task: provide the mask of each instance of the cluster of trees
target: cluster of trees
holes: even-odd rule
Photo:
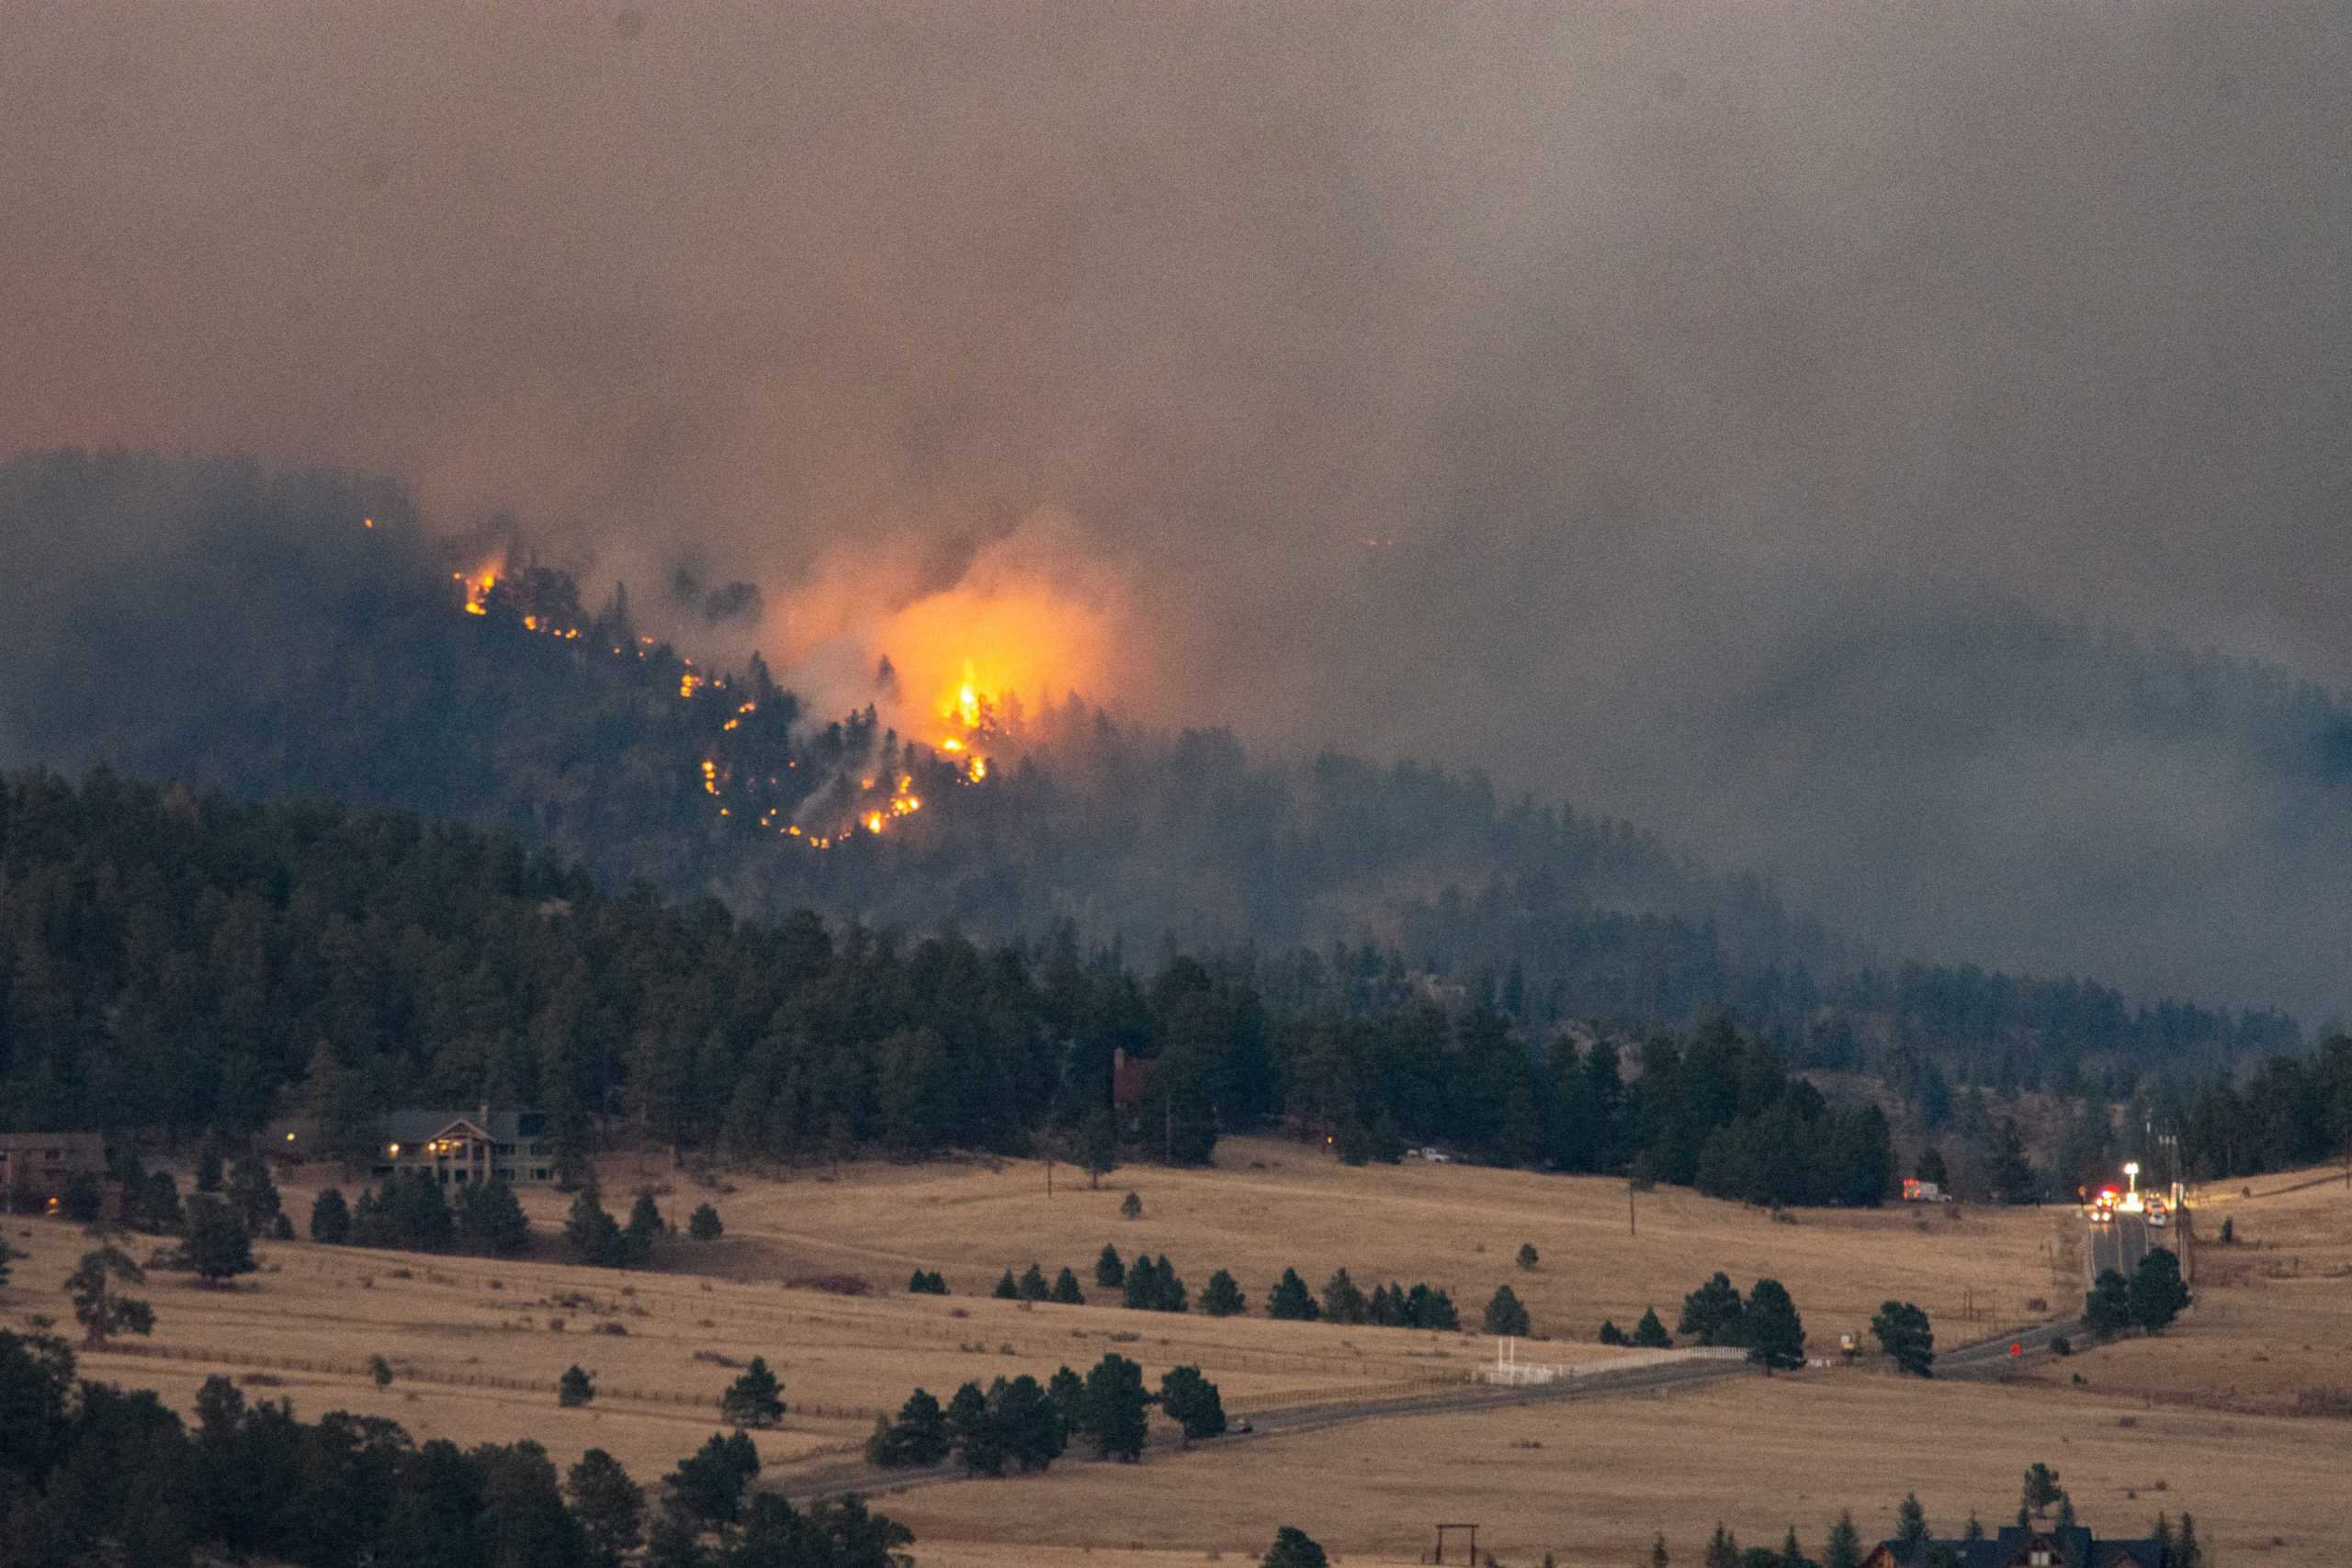
[[[1883,1350],[1894,1363],[1899,1372],[1924,1378],[1931,1377],[1935,1357],[1933,1326],[1926,1312],[1912,1303],[1888,1299],[1873,1316],[1870,1330]]]
[[[1327,1281],[1319,1301],[1294,1269],[1287,1269],[1268,1296],[1269,1315],[1278,1319],[1453,1331],[1460,1329],[1459,1314],[1448,1292],[1419,1281],[1408,1290],[1396,1283],[1379,1285],[1367,1296],[1341,1267]]]
[[[1139,1364],[1112,1352],[1083,1376],[1064,1365],[1043,1385],[1035,1377],[996,1378],[985,1393],[977,1382],[962,1384],[944,1409],[925,1389],[915,1389],[894,1417],[880,1417],[865,1449],[869,1461],[886,1468],[931,1467],[954,1460],[970,1475],[1001,1476],[1010,1465],[1024,1472],[1046,1469],[1075,1438],[1088,1438],[1100,1459],[1138,1460],[1148,1437],[1149,1407],[1156,1405],[1178,1426],[1184,1442],[1222,1435],[1227,1423],[1218,1389],[1193,1365],[1170,1368],[1156,1393],[1148,1391]]]
[[[1673,1342],[1654,1307],[1646,1308],[1631,1335],[1619,1328],[1612,1320],[1604,1319],[1598,1333],[1599,1342],[1605,1345],[1634,1347],[1647,1348],[1671,1348]]]
[[[2086,1297],[2084,1325],[2092,1335],[2106,1337],[2135,1326],[2148,1335],[2160,1334],[2189,1303],[2190,1298],[2176,1255],[2168,1249],[2151,1247],[2129,1278],[2115,1269],[2102,1269]]]
[[[576,1262],[608,1268],[641,1268],[651,1259],[656,1243],[667,1234],[667,1227],[651,1192],[640,1190],[634,1201],[627,1225],[616,1222],[602,1202],[598,1189],[592,1182],[575,1194],[564,1231],[566,1244]]]
[[[1800,1315],[1785,1288],[1774,1278],[1758,1279],[1745,1300],[1725,1273],[1719,1271],[1685,1297],[1677,1334],[1702,1346],[1746,1348],[1749,1359],[1770,1370],[1795,1369],[1804,1365],[1804,1334]]]
[[[440,1184],[425,1172],[413,1171],[394,1175],[377,1189],[362,1189],[356,1202],[347,1202],[339,1188],[329,1186],[314,1199],[309,1221],[310,1236],[320,1243],[440,1253],[458,1252],[496,1257],[522,1257],[532,1248],[531,1226],[510,1184],[502,1179],[458,1189],[455,1205],[450,1204]]]
[[[37,1568],[123,1562],[170,1568],[221,1558],[259,1558],[303,1568],[344,1568],[368,1561],[419,1561],[458,1568],[616,1568],[649,1541],[647,1495],[605,1451],[593,1449],[563,1475],[536,1442],[460,1448],[442,1439],[419,1444],[392,1421],[336,1412],[305,1424],[284,1403],[251,1404],[226,1377],[209,1378],[198,1394],[193,1430],[153,1394],[76,1380],[73,1351],[53,1337],[0,1331],[0,1502],[9,1521],[9,1562]],[[741,1497],[759,1463],[749,1441],[716,1438],[663,1483],[649,1539],[664,1568],[902,1568],[910,1533],[852,1498],[797,1512],[775,1496]]]

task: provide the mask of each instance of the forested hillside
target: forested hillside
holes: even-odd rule
[[[1684,1037],[1655,1033],[1632,1051],[1555,1025],[1509,994],[1437,1004],[1421,986],[1315,953],[1165,955],[1145,977],[1112,949],[1082,950],[1069,924],[1032,944],[835,928],[810,913],[739,920],[715,899],[677,906],[641,887],[619,895],[509,838],[424,824],[404,814],[302,805],[257,806],[96,775],[78,786],[35,771],[0,788],[0,1125],[246,1134],[276,1111],[308,1105],[343,1147],[365,1146],[385,1105],[500,1100],[541,1104],[569,1161],[618,1136],[789,1161],[876,1149],[911,1158],[951,1146],[1116,1158],[1123,1132],[1143,1155],[1200,1161],[1222,1134],[1283,1120],[1355,1159],[1394,1158],[1406,1141],[1440,1140],[1496,1162],[1638,1174],[1762,1201],[1874,1203],[1894,1176],[1889,1124],[1870,1098],[1835,1104],[1793,1073],[1782,1040],[1717,1021]],[[2184,1156],[2217,1169],[2290,1163],[2342,1120],[2352,1049],[2337,1044],[2316,1065],[2273,1065],[2248,1089],[2154,1090],[2143,1102],[2184,1129]],[[1925,1124],[1992,1191],[2035,1191],[2002,1097],[1911,1086]],[[1124,1130],[1112,1120],[1111,1062],[1118,1050],[1152,1062],[1147,1094]]]
[[[595,609],[503,526],[460,541],[433,534],[395,489],[318,473],[275,476],[239,463],[55,453],[0,464],[0,534],[23,569],[0,592],[10,655],[0,741],[17,760],[222,787],[242,798],[348,800],[515,836],[616,888],[639,879],[674,898],[718,897],[737,915],[779,918],[802,908],[881,928],[1033,943],[1067,919],[1086,946],[1317,952],[1321,980],[1363,1005],[1487,999],[1515,1019],[1688,1029],[1721,1010],[1773,1037],[1792,1062],[1914,1073],[1926,1065],[1985,1084],[2030,1087],[2062,1066],[2219,1062],[2299,1043],[2286,1016],[2132,1001],[2102,985],[1896,962],[1786,908],[1765,882],[1713,873],[1635,828],[1497,789],[1479,773],[1325,755],[1296,764],[1254,757],[1221,730],[1165,737],[1073,704],[987,721],[994,766],[891,729],[873,710],[813,716],[754,659],[740,672],[707,668],[639,627],[625,592]],[[665,625],[722,620],[750,590],[664,584]]]

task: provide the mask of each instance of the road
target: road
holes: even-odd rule
[[[2086,1225],[2089,1239],[2086,1291],[2101,1272],[2111,1269],[2130,1279],[2154,1243],[2144,1215],[2119,1213],[2106,1224]]]
[[[1655,1393],[1707,1383],[1748,1373],[1752,1369],[1745,1361],[1710,1359],[1645,1366],[1616,1372],[1599,1372],[1542,1385],[1507,1387],[1476,1383],[1437,1385],[1429,1393],[1363,1403],[1281,1408],[1248,1413],[1253,1430],[1213,1439],[1215,1448],[1225,1449],[1277,1437],[1312,1433],[1368,1420],[1463,1412],[1539,1403],[1562,1403]],[[918,1470],[883,1471],[854,1463],[792,1479],[776,1489],[797,1505],[846,1492],[873,1493],[899,1491],[966,1479],[962,1467],[952,1465]],[[1159,1430],[1148,1447],[1147,1455],[1180,1450],[1174,1435]]]

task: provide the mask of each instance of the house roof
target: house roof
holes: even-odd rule
[[[382,1134],[387,1140],[405,1144],[423,1144],[443,1135],[461,1124],[474,1129],[498,1143],[512,1143],[543,1136],[546,1119],[543,1112],[519,1110],[493,1110],[485,1117],[481,1108],[464,1110],[402,1109],[390,1111],[381,1119]]]
[[[2167,1568],[2162,1545],[2154,1540],[2098,1540],[2086,1527],[2006,1526],[1989,1538],[1973,1541],[1952,1540],[1923,1542],[1907,1551],[1899,1540],[1885,1540],[1881,1546],[1902,1568],[1924,1568],[1930,1547],[1939,1545],[1951,1551],[1964,1568],[2003,1568],[2025,1556],[2037,1541],[2047,1542],[2063,1562],[2085,1568]]]

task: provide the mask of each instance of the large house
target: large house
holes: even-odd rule
[[[2097,1540],[2088,1529],[2079,1526],[2061,1526],[2036,1521],[2028,1525],[2006,1527],[1991,1537],[1973,1540],[1923,1540],[1908,1546],[1898,1540],[1883,1541],[1865,1560],[1863,1568],[1922,1568],[1947,1551],[1961,1568],[2168,1568],[2164,1544],[2156,1540]]]
[[[485,1104],[473,1111],[397,1110],[383,1118],[370,1173],[382,1179],[413,1171],[429,1174],[444,1186],[479,1185],[499,1178],[514,1185],[548,1184],[556,1179],[554,1148],[548,1137],[546,1114],[536,1111],[495,1110]]]
[[[79,1174],[103,1180],[107,1170],[104,1134],[96,1132],[0,1134],[0,1197],[13,1212],[28,1213],[54,1208],[61,1202],[68,1179]]]

